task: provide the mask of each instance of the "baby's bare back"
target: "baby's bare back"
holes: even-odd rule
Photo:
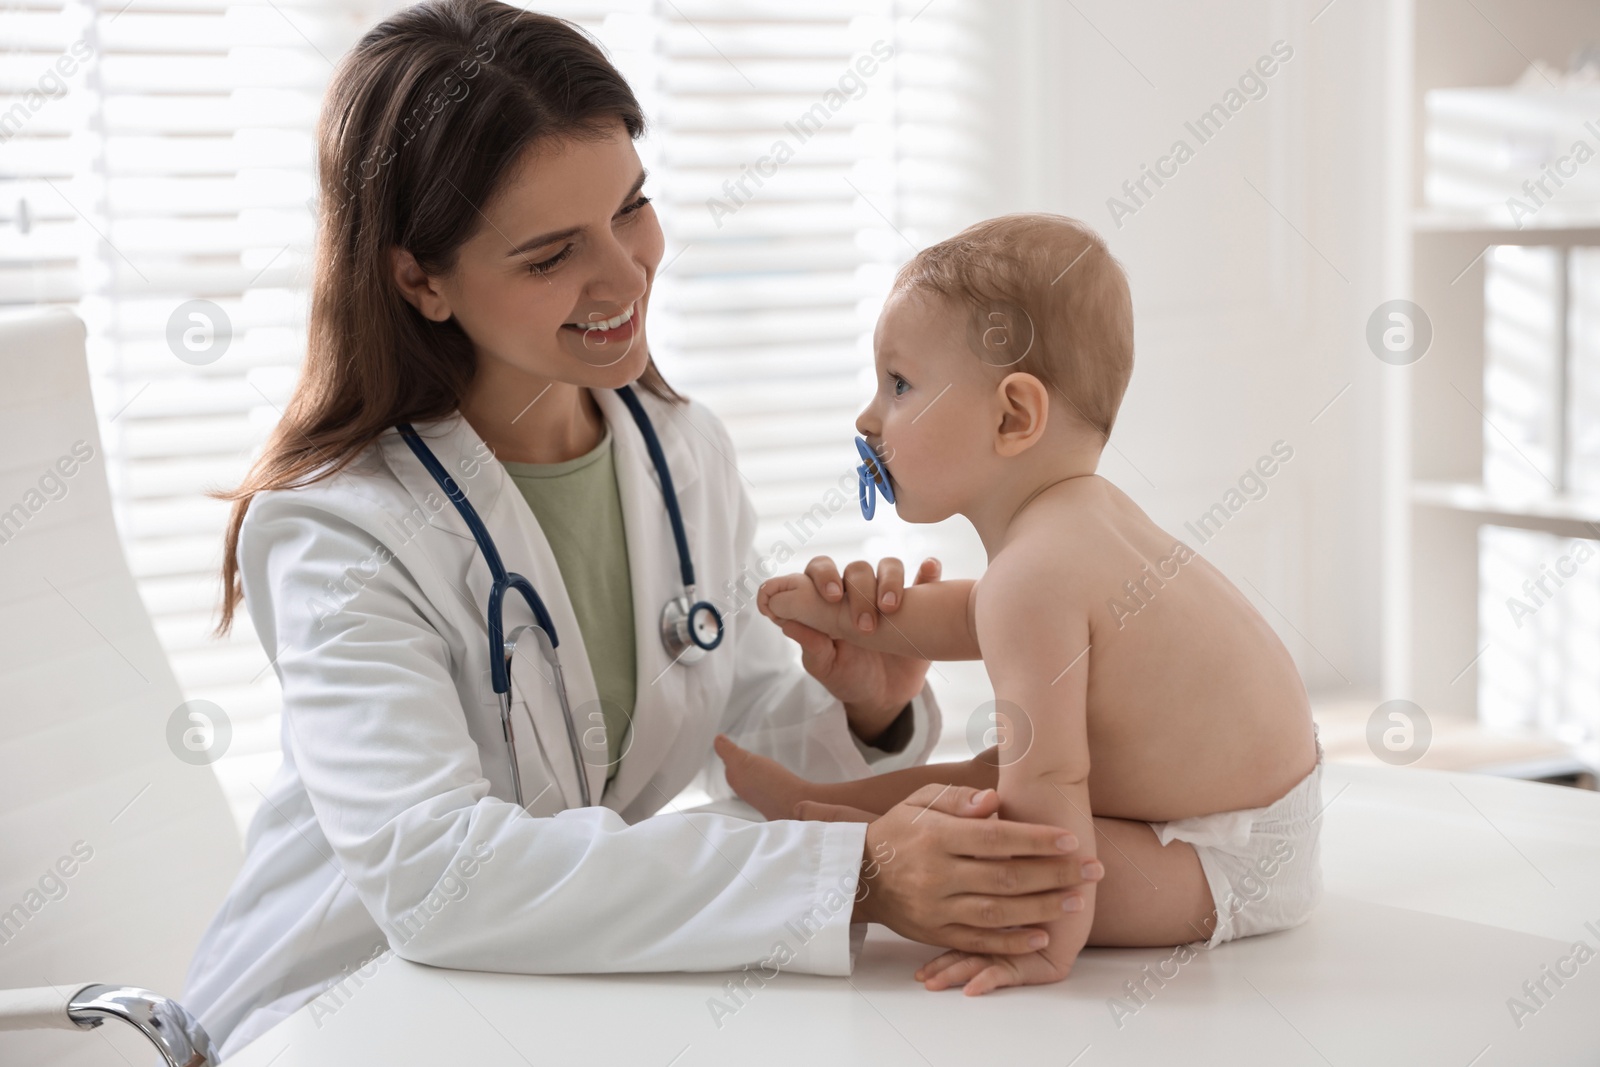
[[[1085,614],[1089,624],[1089,650],[1075,670],[1088,665],[1086,708],[1090,767],[1090,802],[1096,815],[1158,821],[1269,805],[1313,770],[1316,757],[1307,695],[1291,656],[1261,614],[1214,566],[1157,526],[1130,498],[1096,475],[1066,482],[1041,495],[1016,521],[1002,553],[1020,555],[1037,567],[1070,570],[1061,587],[1072,591],[1064,609]]]

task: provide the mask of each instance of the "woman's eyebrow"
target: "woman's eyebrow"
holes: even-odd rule
[[[581,231],[582,226],[575,226],[541,235],[524,242],[507,253],[507,258],[523,255],[530,251],[558,241],[567,239]],[[623,198],[623,205],[636,198],[648,176],[648,171],[642,168],[627,194]]]

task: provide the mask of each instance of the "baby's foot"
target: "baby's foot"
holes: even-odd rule
[[[800,800],[811,799],[810,784],[775,761],[747,751],[723,735],[718,735],[714,740],[714,749],[724,763],[727,781],[736,794],[769,820],[794,818],[794,807]]]

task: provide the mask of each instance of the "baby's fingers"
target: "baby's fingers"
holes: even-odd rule
[[[979,996],[997,989],[1018,984],[1019,979],[1014,969],[1001,963],[994,963],[980,969],[978,973],[967,981],[963,991],[965,996]]]
[[[915,980],[920,981],[962,959],[967,957],[971,954],[959,949],[953,949],[943,953],[917,969],[913,976]]]
[[[966,984],[970,987],[970,981],[980,974],[994,968],[987,956],[968,955],[929,975],[924,981],[925,988],[931,991],[938,991]]]

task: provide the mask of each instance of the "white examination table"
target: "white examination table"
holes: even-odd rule
[[[1484,776],[1328,763],[1324,775],[1324,902],[1305,926],[1198,952],[1118,1025],[1108,1004],[1172,949],[1088,949],[1066,982],[967,999],[957,991],[928,993],[909,974],[935,952],[874,926],[849,979],[782,973],[717,1026],[707,1001],[733,1003],[721,986],[731,974],[540,977],[437,970],[389,955],[333,1015],[304,1009],[226,1061],[229,1067],[327,1067],[357,1062],[525,1067],[529,1064],[621,1064],[669,1067],[716,1064],[1037,1065],[1084,1067],[1106,1064],[1419,1065],[1600,1064],[1600,793]],[[1597,953],[1558,986],[1547,975],[1580,939]],[[1536,1005],[1521,987],[1543,979],[1550,995]],[[1516,1020],[1506,1002],[1514,996],[1537,1010]]]

